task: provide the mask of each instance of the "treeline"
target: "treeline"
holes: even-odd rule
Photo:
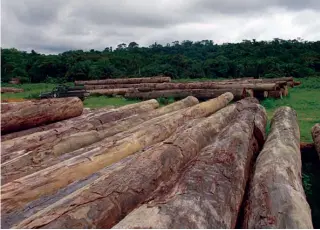
[[[15,49],[1,49],[1,66],[2,82],[8,82],[12,78],[17,77],[23,82],[61,82],[79,80],[125,77],[152,76],[161,74],[169,76],[175,79],[182,78],[228,78],[251,77],[263,77],[267,78],[287,76],[297,77],[320,76],[320,41],[312,42],[299,40],[287,40],[275,39],[271,41],[244,40],[240,43],[228,43],[220,45],[214,44],[212,40],[172,42],[172,44],[162,45],[156,43],[148,47],[141,47],[135,42],[119,44],[115,49],[108,47],[101,51],[95,50],[85,51],[81,50],[69,51],[56,55],[44,55],[33,50],[29,53]]]

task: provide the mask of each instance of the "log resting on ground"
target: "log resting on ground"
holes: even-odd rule
[[[157,76],[153,77],[135,78],[128,78],[110,79],[99,80],[83,81],[75,81],[75,85],[90,85],[109,84],[131,84],[150,83],[157,83],[170,82],[171,80],[171,78],[170,77],[160,76]]]
[[[79,132],[63,138],[59,138],[52,143],[44,152],[43,147],[39,150],[35,150],[13,160],[6,162],[1,165],[2,175],[2,184],[6,183],[40,170],[59,162],[60,158],[57,158],[57,156],[79,149],[121,132],[125,131],[146,121],[165,114],[192,106],[198,103],[197,99],[193,97],[188,97],[184,99],[150,112],[142,114],[137,114],[124,119],[103,125],[98,127],[99,131]]]
[[[126,99],[127,98],[136,98],[143,99],[143,100],[160,98],[162,97],[167,98],[171,97],[176,98],[183,98],[189,96],[193,96],[197,98],[202,100],[205,99],[209,99],[217,97],[227,92],[231,92],[234,96],[234,99],[238,99],[236,100],[242,99],[246,97],[248,92],[244,89],[219,89],[215,90],[205,89],[190,89],[188,90],[163,90],[148,92],[134,92],[125,94]]]
[[[72,123],[71,121],[70,125],[66,125],[59,128],[52,129],[17,138],[3,142],[1,147],[3,155],[6,156],[10,153],[10,159],[15,158],[15,151],[20,151],[17,155],[23,154],[27,154],[27,152],[39,147],[43,150],[50,149],[56,144],[55,140],[59,140],[64,137],[69,136],[75,132],[88,131],[94,130],[97,126],[122,119],[133,115],[142,113],[150,111],[156,109],[160,105],[155,99],[151,100],[119,107],[118,109],[108,110],[106,112],[102,112],[86,118],[86,119],[80,122]]]
[[[194,162],[182,173],[182,177],[177,181],[173,181],[172,186],[167,192],[156,197],[151,201],[143,205],[136,209],[124,218],[121,222],[114,226],[115,229],[124,228],[162,228],[175,229],[179,228],[196,229],[230,229],[235,228],[240,209],[245,192],[247,181],[256,155],[264,144],[265,130],[267,119],[266,111],[263,107],[257,104],[251,104],[253,105],[240,112],[232,122],[222,130],[210,145],[204,148]]]
[[[302,184],[301,173],[300,134],[299,127],[295,111],[289,107],[281,107],[276,110],[271,122],[271,129],[266,142],[262,150],[257,159],[252,181],[250,182],[248,197],[245,207],[244,218],[242,227],[251,229],[256,228],[275,228],[279,229],[288,228],[296,229],[305,228],[313,228],[311,217],[311,211],[309,205],[306,200],[306,198]]]
[[[16,93],[23,92],[24,90],[19,88],[9,87],[1,87],[1,93]]]
[[[88,90],[91,96],[92,95],[96,94],[97,95],[104,95],[108,96],[117,95],[126,95],[124,94],[133,92],[137,91],[133,88],[116,88],[114,89],[100,89]]]
[[[240,108],[244,106],[246,98],[241,105],[239,102],[222,109],[216,113],[207,118],[197,119],[181,127],[169,138],[163,142],[155,145],[148,149],[132,156],[133,160],[119,171],[104,176],[74,192],[64,197],[57,202],[34,214],[13,227],[17,228],[73,228],[77,226],[79,228],[110,228],[120,220],[129,212],[147,200],[157,191],[161,191],[162,185],[165,186],[169,181],[173,177],[177,178],[186,165],[198,155],[201,149],[211,143],[215,137],[235,116]]]
[[[6,213],[14,210],[33,200],[45,195],[51,194],[60,189],[77,180],[82,179],[91,174],[98,171],[103,168],[151,145],[162,141],[170,136],[181,126],[190,120],[197,118],[205,117],[219,110],[227,105],[233,98],[232,93],[225,93],[217,98],[204,102],[186,109],[181,112],[179,111],[164,119],[155,118],[154,122],[148,120],[148,125],[142,124],[136,128],[136,131],[124,138],[117,141],[112,141],[112,137],[99,142],[99,146],[80,155],[74,157],[42,170],[8,183],[2,186],[2,194],[1,198],[2,206],[2,211]]]
[[[315,124],[312,128],[312,131],[311,131],[315,147],[319,157],[320,159],[320,123]]]
[[[74,98],[45,99],[42,100],[34,101],[31,105],[30,102],[26,102],[25,107],[21,106],[17,107],[18,108],[13,107],[9,112],[2,114],[1,119],[1,130],[2,134],[21,130],[30,128],[49,123],[66,119],[82,115],[83,105],[82,101],[78,98],[74,97]]]

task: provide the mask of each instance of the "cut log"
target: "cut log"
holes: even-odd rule
[[[183,98],[189,96],[193,96],[199,99],[204,100],[208,99],[215,98],[227,92],[231,92],[234,96],[235,99],[241,99],[246,97],[247,93],[248,92],[244,89],[221,89],[217,90],[203,89],[190,89],[188,90],[163,90],[148,92],[134,92],[125,94],[126,99],[127,98],[133,98],[145,100],[150,99],[154,99],[164,97],[162,98],[167,98],[171,97],[176,98]]]
[[[36,228],[40,227],[49,228],[73,228],[76,226],[79,228],[110,228],[115,224],[129,212],[140,204],[148,200],[155,190],[160,186],[166,183],[175,175],[182,171],[188,163],[196,157],[202,148],[209,144],[215,137],[234,117],[237,112],[238,105],[233,104],[204,119],[197,119],[181,127],[175,134],[165,141],[137,154],[133,155],[134,159],[121,170],[107,175],[82,188],[40,211],[29,216],[25,220],[14,226],[16,228]]]
[[[9,87],[1,87],[1,93],[16,93],[23,92],[24,90],[19,88]]]
[[[282,91],[280,90],[276,90],[278,91],[268,91],[268,98],[271,98],[280,99],[278,98],[282,99],[283,97]]]
[[[9,112],[18,110],[27,106],[27,105],[31,105],[35,103],[32,101],[24,101],[22,102],[15,102],[5,103],[1,103],[1,114]]]
[[[77,117],[71,118],[58,122],[52,123],[53,124],[44,125],[37,127],[8,134],[1,136],[1,141],[5,141],[24,136],[38,132],[46,131],[52,129],[60,128],[61,127],[65,127],[72,123],[74,124],[78,122],[81,122],[90,117],[97,116],[102,113],[109,111],[115,107],[109,106],[97,109],[90,109],[90,112],[88,112],[88,109],[84,109],[82,115],[81,115]]]
[[[312,135],[315,147],[317,152],[319,156],[320,159],[320,123],[315,124],[312,128]]]
[[[171,78],[170,77],[160,76],[157,76],[153,77],[135,78],[128,78],[110,79],[99,80],[83,81],[75,81],[75,85],[90,85],[109,84],[131,84],[150,83],[157,83],[170,82],[171,80]]]
[[[107,96],[118,95],[125,95],[127,93],[135,92],[135,89],[133,88],[119,88],[115,89],[101,89],[89,90],[87,91],[91,94],[89,95],[103,95]]]
[[[294,86],[298,86],[302,84],[301,83],[300,81],[295,81],[293,82]]]
[[[51,194],[60,189],[77,180],[84,178],[101,169],[151,145],[162,141],[170,136],[183,124],[190,120],[207,116],[226,106],[233,98],[232,93],[225,93],[217,98],[204,102],[186,109],[181,112],[179,110],[166,119],[159,119],[154,122],[149,122],[147,127],[144,123],[137,127],[137,131],[126,137],[118,141],[114,141],[106,139],[100,142],[99,147],[40,171],[13,181],[2,186],[2,196],[1,196],[3,212],[9,212],[24,205],[29,202],[47,194]]]
[[[6,113],[2,114],[1,119],[1,130],[2,134],[8,133],[21,130],[30,128],[49,123],[62,120],[81,115],[83,108],[82,101],[78,98],[61,98],[57,99],[47,99],[35,101],[31,104],[27,101],[24,108],[19,106],[17,109],[14,108]]]
[[[296,112],[289,107],[281,107],[276,110],[271,122],[271,130],[263,149],[258,157],[249,190],[249,195],[245,207],[244,219],[242,227],[248,229],[259,228],[257,229],[268,228],[290,228],[294,229],[307,228],[313,228],[311,217],[311,211],[306,199],[302,184],[301,173],[300,135]]]
[[[43,150],[52,148],[57,142],[54,141],[77,132],[94,130],[98,126],[111,122],[117,121],[135,114],[139,114],[153,110],[157,108],[160,104],[155,100],[148,100],[150,101],[139,102],[141,103],[130,104],[110,111],[102,112],[94,116],[90,117],[83,121],[69,124],[59,128],[51,129],[46,131],[34,133],[30,135],[24,136],[3,142],[1,146],[2,153],[6,156],[9,152],[11,159],[15,157],[15,151],[24,150],[18,154],[27,154],[27,152],[32,150],[40,146]]]
[[[174,111],[192,106],[198,103],[197,99],[193,97],[189,97],[179,101],[153,111],[143,114],[139,114],[114,122],[106,124],[99,128],[101,131],[96,131],[80,132],[60,138],[60,137],[49,145],[47,145],[45,150],[42,148],[29,152],[21,157],[17,157],[10,161],[6,162],[1,165],[1,170],[2,184],[4,184],[11,181],[48,167],[57,163],[61,160],[58,156],[84,147],[121,132],[125,131],[146,121]],[[62,159],[66,160],[66,156]]]
[[[254,157],[262,147],[264,143],[264,139],[260,139],[261,135],[265,133],[265,129],[267,121],[267,117],[265,109],[257,104],[253,105],[240,112],[233,121],[223,130],[218,134],[213,143],[203,149],[195,160],[183,173],[177,182],[173,180],[168,189],[168,192],[156,195],[154,199],[136,209],[128,215],[119,223],[112,228],[118,229],[129,228],[129,229],[142,228],[161,228],[176,229],[180,228],[193,229],[231,229],[236,227],[236,223],[244,195],[246,186],[255,157]],[[256,138],[255,134],[260,133]]]

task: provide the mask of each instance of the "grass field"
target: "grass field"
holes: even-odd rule
[[[282,99],[275,100],[269,99],[262,101],[262,105],[266,108],[269,120],[269,122],[276,108],[280,106],[289,106],[293,108],[297,111],[301,135],[301,141],[306,142],[312,142],[311,132],[311,128],[315,123],[320,122],[320,80],[315,78],[307,78],[305,79],[298,79],[303,82],[300,86],[290,89],[289,96]],[[1,94],[1,99],[24,98],[35,98],[42,92],[50,91],[56,86],[53,84],[38,83],[40,84],[26,84],[13,87],[23,88],[25,92],[13,94],[9,93]],[[85,107],[96,108],[107,106],[122,106],[124,105],[139,102],[136,100],[130,100],[120,97],[90,96],[84,102]],[[157,100],[162,104],[166,104],[166,101],[161,98]],[[196,79],[181,79],[177,81],[184,82]],[[3,86],[13,86],[8,84],[3,84]],[[209,79],[200,79],[204,81]],[[68,83],[68,85],[72,85],[72,83]],[[173,100],[169,100],[171,103]]]

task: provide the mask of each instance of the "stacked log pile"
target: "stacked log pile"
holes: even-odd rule
[[[3,136],[1,160],[1,225],[6,228],[182,228],[287,227],[295,228],[304,227],[312,227],[310,212],[301,184],[301,162],[299,150],[299,130],[294,112],[287,108],[278,109],[272,121],[271,132],[265,144],[267,118],[265,110],[256,98],[248,97],[229,104],[235,98],[231,92],[227,92],[201,103],[193,95],[161,108],[155,99],[117,108],[107,108],[88,110],[80,115],[61,121],[15,132],[11,131]],[[23,107],[19,104],[3,108],[4,114],[10,114],[14,109],[19,110]],[[267,185],[266,190],[260,190],[260,184]],[[270,219],[276,224],[266,225]],[[300,216],[296,214],[298,209],[302,212]],[[33,117],[38,117],[37,113],[33,113]],[[275,201],[267,200],[275,197]]]
[[[91,94],[108,95],[106,96],[121,95],[127,98],[134,98],[147,100],[161,97],[168,98],[170,97],[179,99],[188,96],[194,96],[202,100],[219,96],[226,92],[232,92],[234,95],[234,99],[239,100],[249,96],[253,96],[259,99],[270,98],[282,98],[288,95],[288,87],[293,87],[299,85],[301,82],[295,82],[292,77],[288,77],[268,79],[257,79],[249,78],[235,79],[216,81],[191,82],[183,83],[173,83],[169,77],[161,77],[142,78],[133,78],[111,79],[88,81],[76,81],[75,85],[83,85]]]
[[[16,93],[23,92],[24,90],[20,88],[8,87],[1,87],[1,93]]]

